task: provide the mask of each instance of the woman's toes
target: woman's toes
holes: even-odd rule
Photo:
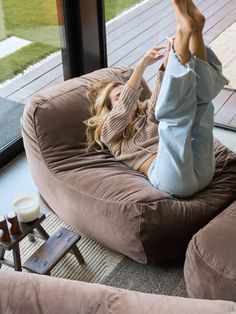
[[[172,0],[172,2],[175,12],[176,17],[176,21],[178,25],[178,29],[182,31],[180,32],[187,33],[191,33],[195,31],[196,31],[196,22],[190,15],[189,17],[188,11],[187,4],[186,0]]]
[[[204,16],[198,9],[192,1],[193,0],[188,0],[188,14],[194,19],[197,24],[197,29],[198,29],[202,30],[205,24],[205,18]]]

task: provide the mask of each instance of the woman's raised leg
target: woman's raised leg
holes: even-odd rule
[[[192,54],[193,54],[198,58],[202,60],[207,61],[206,49],[205,46],[202,34],[205,23],[205,19],[204,15],[200,12],[193,2],[192,0],[188,0],[187,3],[188,13],[195,22],[196,27],[194,31],[192,32],[189,45],[189,48]]]
[[[193,158],[192,154],[191,137],[192,127],[196,112],[197,103],[196,94],[196,75],[194,70],[195,66],[195,58],[192,58],[189,50],[189,46],[191,35],[196,27],[196,22],[189,16],[187,6],[187,0],[171,0],[175,11],[177,25],[174,46],[170,53],[168,62],[158,100],[156,107],[156,116],[159,121],[159,133],[160,137],[157,158],[151,165],[148,172],[148,177],[150,181],[156,188],[179,197],[187,197],[195,193],[198,189],[198,182],[193,167]]]
[[[176,23],[176,35],[174,43],[174,48],[175,52],[178,56],[181,62],[184,64],[188,62],[190,58],[190,51],[189,49],[190,41],[192,34],[196,29],[196,23],[192,17],[188,14],[188,0],[172,0],[172,3],[175,11]]]
[[[187,197],[204,188],[212,179],[214,172],[213,129],[213,106],[211,101],[219,92],[227,82],[221,72],[221,64],[215,55],[210,49],[205,47],[202,35],[202,31],[205,19],[193,3],[192,0],[171,0],[175,11],[177,25],[174,49],[171,50],[156,108],[156,116],[159,121],[159,133],[160,137],[157,157],[151,165],[148,172],[148,177],[150,181],[156,188],[179,197]],[[190,51],[195,55],[191,57]]]
[[[209,184],[213,177],[215,169],[215,162],[213,144],[214,109],[213,105],[211,101],[219,92],[223,87],[227,81],[222,75],[221,67],[219,67],[220,62],[211,50],[205,46],[202,33],[205,22],[205,18],[197,8],[192,0],[188,0],[188,13],[194,20],[197,26],[194,32],[192,32],[190,40],[190,51],[196,56],[195,71],[197,75],[197,85],[196,89],[197,101],[197,108],[192,130],[192,142],[193,164],[196,176],[197,176],[200,190],[207,186]]]

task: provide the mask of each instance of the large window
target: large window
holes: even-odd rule
[[[57,65],[61,63],[60,40],[57,11],[57,0],[0,0],[0,167],[7,163],[10,159],[23,150],[22,140],[20,134],[20,116],[22,115],[24,104],[28,102],[30,95],[42,88],[46,87],[63,79],[62,68]],[[111,19],[123,11],[141,1],[139,0],[104,0],[105,14],[106,21]],[[43,84],[38,82],[44,74],[47,79]],[[53,69],[55,79],[48,80],[51,74],[51,69]],[[70,1],[91,1],[89,0],[67,0]],[[52,61],[46,63],[45,58]]]
[[[59,49],[60,46],[57,22],[57,15],[56,2],[53,0],[40,1],[36,0],[0,0],[0,17],[1,15],[0,36],[1,44],[5,51],[0,60],[0,83],[20,73],[30,65],[35,63],[43,58]]]
[[[60,43],[57,18],[57,9],[55,0],[0,0],[0,167],[7,163],[15,155],[23,150],[22,140],[20,134],[20,118],[23,111],[27,96],[23,96],[22,89],[29,82],[24,80],[24,75],[38,66],[39,62],[46,57],[60,50]],[[37,77],[32,77],[32,80],[37,79]],[[15,77],[21,77],[16,80]]]

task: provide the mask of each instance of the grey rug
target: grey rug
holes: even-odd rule
[[[81,265],[78,262],[76,258],[73,254],[66,254],[64,258],[55,266],[51,272],[52,276],[66,279],[83,281],[88,282],[98,283],[109,275],[116,266],[120,263],[124,256],[102,246],[102,245],[80,233],[82,237],[78,242],[77,245],[85,260],[85,264]],[[64,227],[73,230],[73,228],[66,224],[54,214],[51,212],[46,215],[47,217],[42,223],[43,227],[50,236],[60,227]],[[40,239],[33,243],[29,242],[27,237],[20,242],[20,249],[22,265],[44,242],[44,241]],[[8,259],[12,260],[12,251],[7,251],[5,257]],[[6,270],[11,269],[10,267],[3,265],[2,269]],[[41,204],[42,208],[45,205]]]
[[[184,279],[183,272],[184,259],[167,262],[157,266],[147,265],[143,265],[135,262],[129,258],[125,257],[121,263],[116,266],[116,267],[101,283],[115,287],[120,288],[148,293],[160,294],[178,296],[187,297]]]

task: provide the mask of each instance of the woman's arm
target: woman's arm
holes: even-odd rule
[[[165,47],[153,47],[143,56],[137,64],[130,78],[126,84],[125,84],[124,88],[119,97],[119,101],[118,102],[108,115],[104,123],[101,134],[101,140],[105,145],[121,137],[125,129],[129,123],[131,119],[132,115],[135,111],[137,107],[137,103],[143,87],[140,86],[143,75],[146,67],[153,64],[165,56],[159,52]]]
[[[157,100],[160,90],[164,74],[164,72],[167,66],[169,55],[170,51],[175,39],[175,37],[169,38],[169,37],[167,38],[169,42],[165,47],[166,51],[163,62],[159,68],[157,75],[155,87],[150,100],[149,102],[149,106],[154,110],[156,105]]]
[[[149,106],[150,110],[153,110],[153,114],[154,114],[155,108],[157,101],[161,86],[164,74],[164,68],[160,68],[156,76],[156,80],[154,89],[148,104],[148,108]]]
[[[161,47],[155,46],[146,53],[140,60],[137,64],[132,75],[128,81],[129,86],[135,89],[138,89],[140,85],[141,81],[143,77],[144,72],[146,68],[147,67],[155,63],[159,60],[165,57],[164,56],[161,52],[161,51],[167,47],[163,46],[159,46]]]

